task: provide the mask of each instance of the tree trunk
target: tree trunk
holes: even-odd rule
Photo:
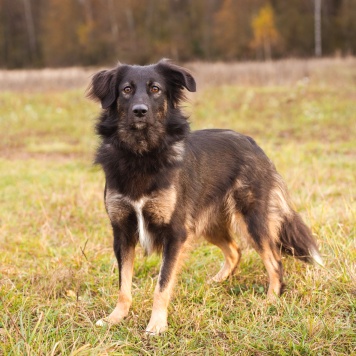
[[[28,41],[29,45],[30,56],[32,60],[35,60],[37,51],[36,49],[37,47],[35,33],[34,21],[33,18],[31,4],[31,0],[23,0],[24,9],[25,15],[26,27],[29,43]]]
[[[322,0],[314,0],[314,12],[315,32],[315,55],[318,57],[322,56],[322,39],[321,18],[321,10]]]
[[[118,37],[118,25],[115,16],[115,11],[114,0],[107,0],[108,4],[108,12],[110,24],[111,31],[113,44],[117,45]]]
[[[271,44],[269,39],[268,38],[264,38],[263,43],[264,60],[267,61],[271,61],[272,57]]]

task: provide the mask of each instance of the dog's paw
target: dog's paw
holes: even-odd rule
[[[105,321],[105,319],[99,319],[95,324],[96,326],[103,327],[108,325],[108,323],[109,322]]]
[[[233,275],[234,271],[234,270],[230,268],[226,268],[225,265],[216,275],[208,280],[208,284],[219,283],[220,283],[226,280],[231,276]]]
[[[168,325],[166,320],[162,320],[156,319],[158,320],[150,321],[145,331],[146,334],[151,335],[157,335],[162,333],[168,329]]]
[[[95,325],[100,327],[104,327],[112,325],[118,324],[122,319],[121,320],[115,319],[109,317],[105,317],[107,318],[100,319],[97,321]]]
[[[276,304],[280,298],[279,298],[281,294],[280,291],[280,290],[275,291],[271,289],[269,289],[267,295],[267,300],[266,298],[267,303],[272,304]]]
[[[226,280],[230,277],[234,275],[237,269],[239,259],[238,255],[236,255],[236,259],[233,263],[225,261],[225,263],[223,263],[221,268],[219,272],[213,277],[208,280],[208,284],[219,283],[220,283]]]
[[[218,274],[211,278],[206,282],[209,284],[220,283],[226,280],[229,276],[229,275],[224,276],[220,273],[218,273]]]
[[[102,327],[102,326],[113,325],[120,323],[127,315],[128,313],[120,308],[118,307],[116,307],[113,311],[108,317],[101,319],[96,322],[96,325]]]

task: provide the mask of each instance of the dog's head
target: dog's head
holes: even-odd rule
[[[192,92],[196,90],[196,83],[191,74],[186,70],[165,60],[162,60],[156,64],[147,66],[118,65],[115,69],[101,71],[94,75],[89,92],[89,97],[100,101],[103,108],[107,114],[102,116],[102,120],[114,130],[111,134],[117,134],[121,142],[125,144],[130,150],[140,153],[149,151],[157,147],[169,130],[170,119],[180,113],[178,106],[183,97],[184,88]],[[99,126],[98,131],[102,134]],[[105,126],[104,122],[100,123]]]

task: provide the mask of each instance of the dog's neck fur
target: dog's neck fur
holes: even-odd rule
[[[133,199],[137,199],[156,190],[171,184],[172,175],[176,175],[182,162],[184,153],[185,141],[190,129],[187,119],[178,108],[171,108],[167,113],[165,125],[165,132],[160,136],[159,145],[146,152],[138,152],[121,139],[118,130],[118,115],[117,110],[112,109],[104,111],[100,117],[96,127],[97,134],[101,137],[102,141],[97,151],[96,156],[95,163],[100,164],[105,172],[107,184],[111,189],[115,189],[126,194]]]

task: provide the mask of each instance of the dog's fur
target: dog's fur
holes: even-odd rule
[[[184,97],[183,92],[184,88],[192,92],[196,90],[195,80],[188,71],[167,61],[163,60],[156,64],[147,66],[132,66],[120,64],[111,70],[105,70],[94,75],[89,92],[90,97],[100,101],[104,110],[98,120],[96,129],[102,140],[96,156],[96,162],[102,166],[106,176],[105,205],[112,224],[114,239],[114,249],[119,268],[119,295],[116,307],[112,313],[98,324],[120,322],[128,313],[132,301],[131,290],[135,246],[139,242],[147,253],[162,252],[163,260],[154,294],[152,315],[146,330],[150,333],[159,333],[167,329],[167,309],[175,278],[183,252],[193,237],[202,236],[221,249],[225,257],[225,264],[212,280],[223,281],[236,270],[242,254],[233,236],[235,232],[242,234],[252,245],[263,259],[270,281],[268,296],[271,300],[282,292],[282,274],[281,252],[292,255],[304,261],[322,263],[317,246],[309,229],[291,206],[285,185],[272,163],[252,138],[229,130],[203,130],[190,132],[187,118],[182,114],[179,105]]]

